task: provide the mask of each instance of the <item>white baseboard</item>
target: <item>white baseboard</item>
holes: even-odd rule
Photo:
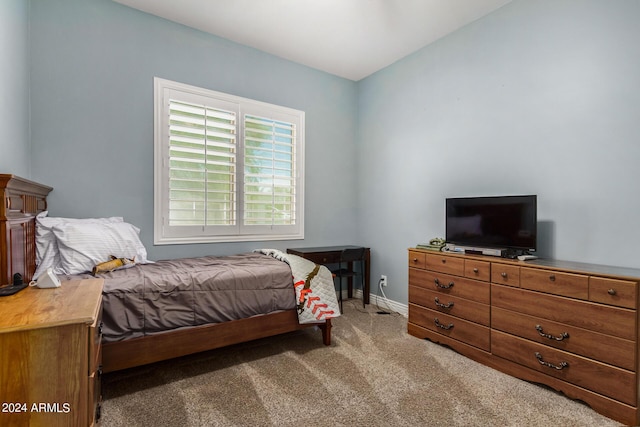
[[[408,306],[395,301],[386,299],[385,297],[374,294],[370,294],[370,305],[380,307],[381,310],[386,310],[396,312],[406,317],[408,316]],[[358,289],[353,289],[353,297],[357,299],[362,299],[362,290]],[[343,301],[346,301],[348,298],[348,291],[343,289]]]

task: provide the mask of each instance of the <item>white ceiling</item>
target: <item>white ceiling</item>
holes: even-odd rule
[[[179,0],[113,0],[121,4],[231,40],[310,67],[352,80],[357,81],[389,65],[463,26],[472,22],[506,4],[512,0]]]

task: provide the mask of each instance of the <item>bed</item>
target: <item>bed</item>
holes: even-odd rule
[[[330,345],[331,318],[337,315],[337,307],[325,317],[320,310],[313,314],[306,297],[305,307],[312,317],[302,324],[298,295],[294,291],[292,266],[274,257],[279,251],[265,251],[271,254],[256,252],[225,256],[209,256],[159,261],[96,275],[104,279],[102,344],[103,352],[103,370],[107,372],[145,364],[313,326],[321,327],[324,344]],[[86,273],[75,275],[59,275],[63,279],[89,278],[94,276]],[[317,320],[315,316],[322,316],[322,320]]]
[[[339,315],[332,278],[326,267],[316,265],[306,260],[271,249],[220,257],[197,257],[153,262],[146,259],[146,251],[137,237],[139,230],[119,217],[75,219],[48,217],[46,210],[46,195],[51,188],[10,176],[6,183],[18,180],[21,185],[6,191],[17,201],[36,197],[39,203],[22,203],[18,215],[24,235],[3,251],[2,257],[10,260],[11,269],[5,275],[21,272],[27,281],[37,277],[51,267],[61,280],[92,276],[89,272],[98,259],[108,259],[107,253],[136,261],[117,270],[96,275],[104,279],[103,302],[103,372],[110,372],[170,359],[195,353],[311,327],[320,328],[324,345],[331,344],[331,319]],[[124,245],[129,252],[115,253]],[[49,246],[58,244],[57,252]],[[25,260],[21,265],[17,259]]]

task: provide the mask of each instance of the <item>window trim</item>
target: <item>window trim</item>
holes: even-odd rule
[[[284,240],[293,240],[304,239],[304,166],[305,158],[304,151],[305,113],[302,111],[197,87],[160,78],[154,76],[154,244],[159,245]],[[197,232],[190,226],[190,232],[173,227],[167,226],[165,219],[168,215],[169,166],[165,167],[169,149],[168,116],[164,113],[169,103],[168,93],[182,92],[187,96],[207,97],[225,104],[229,103],[237,106],[238,119],[236,127],[237,131],[236,199],[238,224],[227,228],[238,227],[236,232],[211,233],[212,228],[203,227]],[[256,111],[271,114],[269,118],[279,120],[283,117],[295,119],[296,131],[295,157],[296,161],[296,205],[295,210],[296,224],[292,226],[243,226],[244,174],[244,114],[256,115]],[[165,232],[173,229],[176,232]]]

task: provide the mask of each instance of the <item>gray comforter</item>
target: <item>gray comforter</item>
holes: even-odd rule
[[[104,279],[103,302],[103,342],[117,341],[184,327],[229,321],[296,307],[291,268],[288,264],[269,256],[257,253],[248,253],[239,255],[220,257],[205,257],[160,261],[150,264],[140,264],[129,268],[98,275]]]

